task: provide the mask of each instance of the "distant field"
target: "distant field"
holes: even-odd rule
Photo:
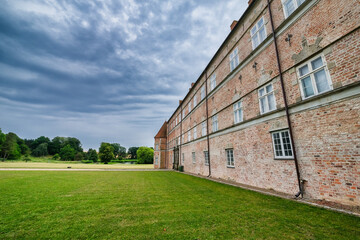
[[[10,171],[0,173],[0,239],[338,239],[360,239],[360,218],[338,213],[288,200],[262,194],[174,172],[27,172]]]

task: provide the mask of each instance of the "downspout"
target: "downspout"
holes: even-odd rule
[[[273,37],[274,44],[275,48],[277,62],[279,74],[281,85],[283,96],[284,103],[288,126],[289,126],[289,131],[290,137],[293,147],[294,159],[296,170],[298,183],[299,191],[295,196],[298,197],[300,194],[302,198],[303,196],[303,191],[301,183],[301,179],[300,174],[295,145],[290,117],[286,94],[283,77],[282,72],[281,64],[279,54],[276,37],[271,9],[270,4],[270,0],[267,0],[270,19]]]
[[[207,141],[208,153],[209,171],[209,175],[206,177],[211,177],[211,169],[210,152],[209,134],[208,113],[208,95],[207,78],[207,70],[205,70],[205,91],[206,109],[206,125],[207,133],[206,131]]]

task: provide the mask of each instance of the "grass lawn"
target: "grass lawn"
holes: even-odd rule
[[[299,239],[360,239],[360,218],[310,206],[225,185],[175,172],[23,172],[11,171],[0,173],[0,239],[103,239]]]

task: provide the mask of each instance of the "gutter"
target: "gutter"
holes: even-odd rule
[[[304,193],[303,191],[301,178],[299,168],[299,163],[298,163],[296,151],[295,144],[293,136],[292,124],[291,124],[289,111],[286,94],[284,83],[283,76],[280,59],[277,43],[273,20],[270,3],[270,0],[267,0],[270,19],[272,31],[273,39],[275,50],[278,68],[283,98],[284,102],[287,121],[289,128],[289,133],[293,149],[295,166],[296,170],[297,178],[298,182],[299,192],[294,196],[298,197],[301,195],[302,199]]]

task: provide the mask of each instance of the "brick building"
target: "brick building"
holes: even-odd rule
[[[162,127],[155,139],[155,168],[177,168],[182,165],[186,172],[228,180],[260,188],[269,189],[290,194],[303,194],[305,198],[320,199],[351,205],[360,205],[360,17],[360,0],[253,0],[239,20],[232,24],[230,33],[197,80],[169,119]]]

